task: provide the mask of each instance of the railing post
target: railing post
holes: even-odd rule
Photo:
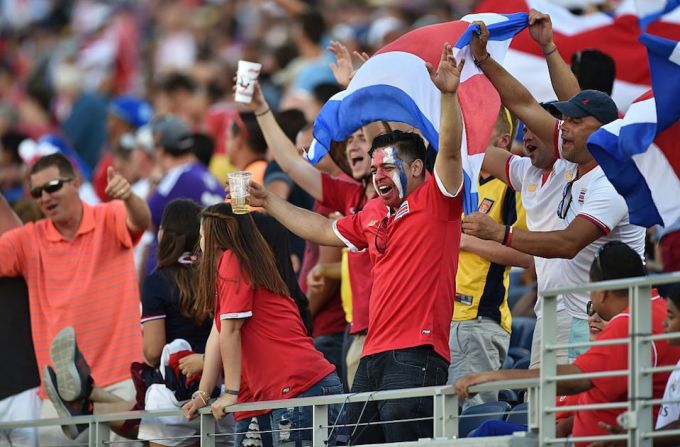
[[[212,413],[204,413],[200,415],[200,443],[201,447],[215,447],[216,422],[214,417],[213,417]]]
[[[651,290],[649,286],[636,286],[629,287],[629,305],[630,309],[629,332],[630,336],[629,351],[629,405],[630,411],[628,416],[632,423],[629,428],[629,440],[628,445],[632,447],[652,447],[652,438],[643,439],[642,434],[653,431],[652,406],[643,405],[643,399],[652,399],[652,374],[646,374],[641,371],[651,367],[652,353],[652,342],[641,337],[652,334],[652,315]]]
[[[525,400],[527,401],[527,413],[528,431],[531,432],[537,433],[539,426],[538,413],[539,415],[538,406],[540,399],[537,388],[533,386],[527,388],[527,396]]]
[[[312,408],[313,415],[312,419],[313,429],[312,438],[314,447],[324,447],[328,439],[328,425],[329,420],[328,415],[329,413],[327,404],[314,404]]]
[[[103,422],[95,421],[90,424],[90,430],[88,446],[101,447],[106,446],[109,440],[110,442],[110,427],[109,422]]]
[[[556,382],[547,378],[556,376],[556,351],[553,349],[545,349],[556,344],[557,313],[557,296],[544,295],[542,301],[543,311],[541,331],[541,338],[542,342],[541,349],[540,376],[540,391],[539,408],[545,408],[555,406],[557,389]],[[555,437],[555,413],[551,412],[542,412],[539,421],[539,444],[542,444],[544,440]]]
[[[458,410],[459,406],[458,397],[456,394],[443,394],[443,417],[444,417],[442,426],[443,430],[442,437],[451,439],[458,437]]]

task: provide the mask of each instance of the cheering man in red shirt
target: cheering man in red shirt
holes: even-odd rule
[[[293,206],[255,183],[251,183],[251,205],[264,207],[270,214],[302,238],[324,245],[335,246],[347,245],[351,250],[367,250],[373,261],[373,286],[370,299],[368,334],[351,392],[374,391],[446,384],[449,357],[448,340],[450,318],[452,314],[460,232],[461,200],[459,196],[463,179],[461,158],[462,118],[456,95],[463,63],[457,64],[452,55],[451,46],[447,44],[443,49],[438,70],[428,66],[433,83],[442,92],[439,152],[432,177],[424,169],[425,144],[417,134],[396,131],[376,137],[371,148],[371,168],[373,183],[380,199],[369,202],[362,211],[334,222],[322,216]],[[350,405],[348,418],[350,424],[373,422],[350,429],[352,444],[409,441],[432,436],[432,424],[419,422],[404,422],[387,426],[378,422],[433,416],[431,399],[417,398],[398,401]]]

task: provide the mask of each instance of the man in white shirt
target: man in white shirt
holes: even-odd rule
[[[479,212],[466,217],[463,223],[464,232],[483,239],[494,240],[535,256],[546,258],[563,258],[555,267],[560,273],[560,287],[588,283],[588,270],[591,262],[600,247],[609,241],[618,240],[630,245],[640,256],[644,256],[644,229],[630,224],[625,200],[617,193],[585,146],[587,138],[602,125],[617,119],[618,112],[615,104],[607,94],[593,90],[582,91],[569,100],[553,104],[555,111],[561,113],[564,120],[557,120],[534,99],[526,88],[490,57],[486,49],[488,33],[485,25],[480,22],[481,34],[472,40],[472,52],[477,64],[497,89],[503,102],[547,147],[555,149],[555,156],[563,159],[569,169],[576,172],[564,187],[557,209],[557,216],[564,221],[564,228],[550,231],[514,231],[498,224]],[[566,294],[561,297],[572,320],[569,342],[588,341],[588,326],[585,311],[588,294]],[[574,359],[579,354],[579,350],[569,349],[569,360]],[[556,47],[546,53],[554,53]]]

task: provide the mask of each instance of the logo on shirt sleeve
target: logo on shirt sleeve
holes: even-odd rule
[[[582,204],[585,202],[585,198],[587,190],[586,188],[580,190],[578,197],[578,201],[581,205]]]
[[[491,210],[495,202],[494,200],[488,198],[484,198],[480,204],[478,210],[480,212],[486,214],[488,214]]]
[[[395,214],[394,220],[396,220],[402,217],[410,212],[409,206],[409,202],[408,201],[404,201]]]

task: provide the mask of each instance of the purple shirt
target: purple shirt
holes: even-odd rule
[[[159,184],[148,200],[154,231],[157,233],[165,207],[173,200],[180,198],[191,199],[203,207],[221,202],[224,198],[224,188],[214,176],[200,163],[191,163],[176,167],[170,170]],[[157,249],[158,243],[156,237],[150,245],[146,273],[152,272],[156,265]]]

